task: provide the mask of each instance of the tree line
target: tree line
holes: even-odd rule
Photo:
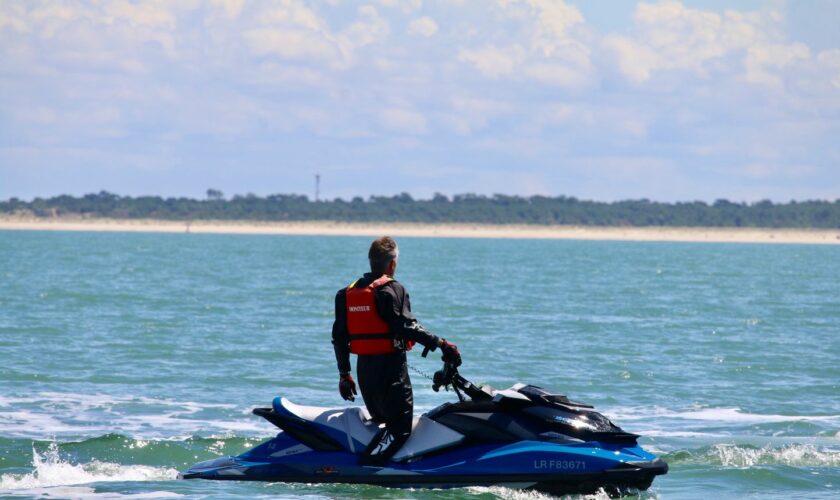
[[[250,194],[225,198],[221,191],[209,189],[206,199],[178,198],[164,198],[156,196],[121,196],[104,191],[77,197],[66,195],[25,201],[13,198],[0,202],[0,214],[33,215],[37,217],[57,217],[68,216],[128,219],[296,221],[325,220],[356,222],[382,222],[467,223],[620,226],[759,227],[823,228],[840,228],[840,200],[776,203],[766,200],[753,203],[742,203],[720,200],[710,204],[700,201],[668,203],[644,199],[609,202],[590,201],[564,196],[555,197],[461,194],[450,197],[438,194],[430,199],[414,199],[407,193],[391,196],[356,197],[348,201],[340,199],[314,201],[302,194],[276,194],[263,197]]]

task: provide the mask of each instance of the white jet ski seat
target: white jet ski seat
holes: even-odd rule
[[[273,407],[278,414],[296,417],[299,419],[311,422],[343,446],[352,453],[362,453],[375,434],[379,431],[379,424],[372,420],[367,410],[363,407],[331,408],[297,405],[285,398],[279,397],[274,400]]]
[[[331,408],[297,405],[285,398],[279,397],[273,401],[273,408],[278,414],[292,417],[311,422],[338,442],[352,453],[362,454],[382,425],[372,420],[368,411],[362,407]],[[414,417],[411,435],[408,440],[392,459],[397,462],[411,459],[426,453],[460,443],[464,439],[463,435],[424,416]]]

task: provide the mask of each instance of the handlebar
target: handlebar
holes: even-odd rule
[[[467,401],[461,391],[474,401],[478,401],[491,399],[492,395],[476,386],[459,374],[457,366],[451,363],[444,363],[443,368],[435,372],[433,376],[433,383],[432,388],[435,392],[439,391],[441,387],[448,388],[450,385],[456,393],[461,402]]]
[[[443,368],[434,373],[432,389],[438,393],[441,387],[448,389],[450,385],[456,393],[461,402],[467,401],[461,391],[462,391],[474,401],[478,401],[492,399],[492,395],[471,383],[459,374],[457,365],[452,363],[444,362]],[[420,356],[426,358],[430,351],[430,347],[425,347]]]
[[[432,389],[437,393],[441,387],[446,387],[453,384],[455,376],[458,375],[457,367],[450,363],[445,363],[442,369],[435,372],[433,376],[433,384]]]

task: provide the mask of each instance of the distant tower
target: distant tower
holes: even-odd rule
[[[320,174],[316,172],[315,178],[316,182],[315,191],[315,201],[317,202],[319,201],[320,189]]]

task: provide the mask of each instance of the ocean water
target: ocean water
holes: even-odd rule
[[[274,434],[274,427],[249,412],[280,394],[302,404],[341,406],[330,338],[334,293],[365,269],[368,238],[0,231],[0,498],[228,498],[233,496],[288,498],[541,498],[502,488],[403,491],[366,486],[324,486],[175,480],[177,472],[197,461],[241,452]],[[672,469],[641,498],[840,498],[840,247],[823,246],[402,238],[398,278],[408,286],[417,316],[431,330],[459,344],[464,357],[463,375],[474,381],[504,388],[518,381],[540,385],[594,405],[627,431],[643,434],[642,445],[667,459]],[[413,374],[418,413],[455,398],[452,393],[432,393],[429,380]],[[425,372],[435,371],[438,361],[411,353],[411,364]]]

